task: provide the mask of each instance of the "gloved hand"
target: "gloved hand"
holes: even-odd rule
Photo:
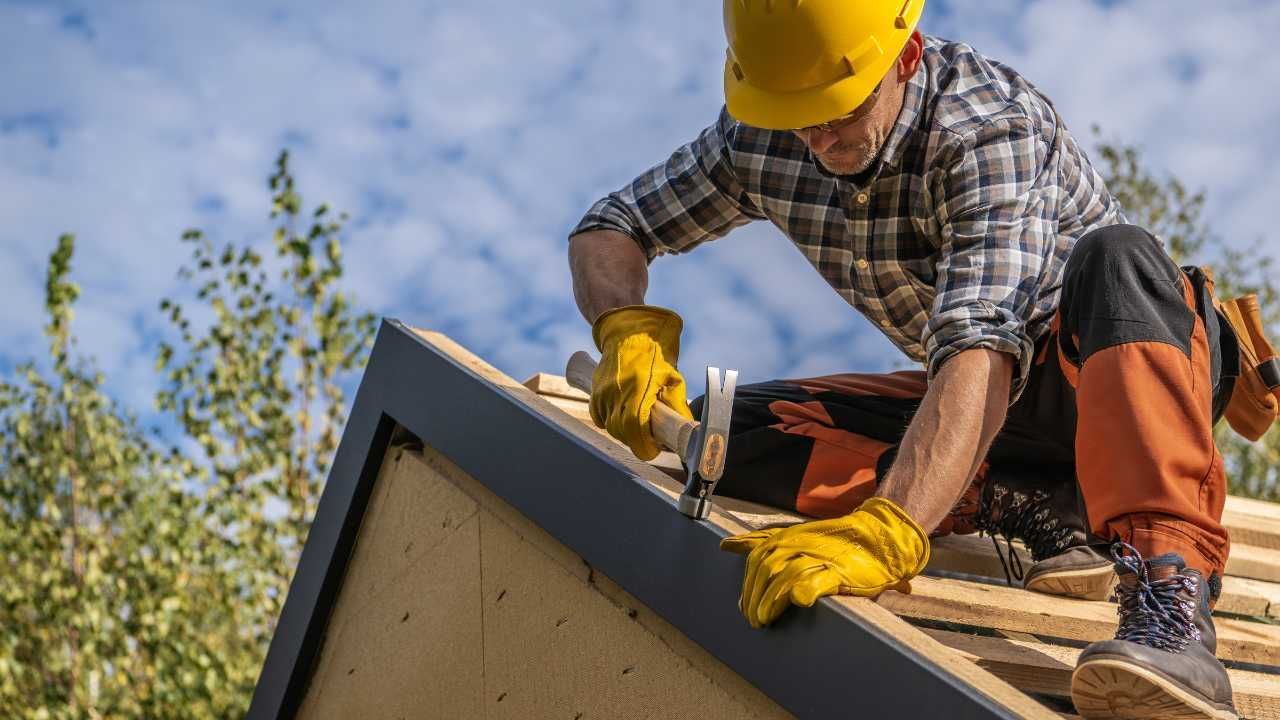
[[[739,608],[753,627],[759,628],[771,623],[791,604],[809,607],[820,597],[837,594],[873,597],[888,589],[910,592],[909,579],[918,574],[928,562],[930,546],[926,532],[896,504],[884,498],[872,496],[851,514],[843,517],[802,523],[791,527],[766,529],[722,539],[720,549],[748,555]]]
[[[640,460],[650,460],[658,454],[659,449],[651,433],[650,418],[655,402],[661,401],[686,418],[693,419],[687,403],[685,381],[675,367],[678,357],[682,318],[672,311],[655,306],[633,305],[609,310],[598,317],[593,326],[593,337],[602,356],[594,373],[590,412],[595,423],[628,446]]]

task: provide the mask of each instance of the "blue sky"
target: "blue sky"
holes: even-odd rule
[[[13,362],[41,354],[43,270],[59,232],[78,233],[75,275],[83,289],[75,326],[84,352],[96,358],[116,396],[145,414],[155,389],[154,344],[165,328],[156,301],[181,291],[176,269],[186,256],[179,233],[197,225],[217,239],[269,243],[265,181],[278,150],[288,146],[307,202],[326,201],[354,216],[346,237],[347,289],[374,312],[445,332],[517,378],[559,368],[572,350],[590,346],[589,331],[572,304],[564,236],[591,202],[657,161],[713,120],[722,101],[720,4],[709,0],[567,0],[551,3],[458,0],[333,2],[0,2],[0,288],[0,373],[12,373]],[[965,42],[1021,71],[1054,99],[1068,123],[1087,144],[1091,124],[1141,146],[1155,166],[1209,193],[1209,213],[1217,231],[1242,244],[1264,236],[1276,247],[1271,214],[1279,183],[1280,56],[1271,46],[1280,34],[1280,2],[930,0],[921,29]],[[677,308],[686,318],[685,368],[711,363],[738,367],[746,380],[904,366],[892,346],[834,294],[775,229],[754,225],[684,257],[659,259],[651,269],[650,302]]]

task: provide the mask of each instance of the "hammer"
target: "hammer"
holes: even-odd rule
[[[650,423],[653,436],[660,444],[681,457],[688,472],[686,484],[678,500],[678,509],[688,517],[700,520],[708,517],[715,487],[723,473],[733,402],[738,374],[736,370],[727,370],[722,385],[719,368],[708,366],[706,370],[706,389],[700,422],[688,420],[661,402],[656,402],[651,413]],[[565,376],[571,386],[590,394],[593,374],[597,364],[586,352],[578,351],[568,361]]]

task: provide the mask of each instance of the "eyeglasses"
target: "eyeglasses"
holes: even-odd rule
[[[811,130],[816,129],[826,133],[835,133],[856,123],[869,115],[875,104],[884,81],[880,81],[875,87],[870,94],[861,104],[848,114],[829,121],[796,129],[792,131],[797,134],[806,134]]]

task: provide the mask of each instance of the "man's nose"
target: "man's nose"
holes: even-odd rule
[[[806,141],[811,151],[816,154],[822,154],[839,140],[835,133],[824,131],[816,128],[806,129]]]

